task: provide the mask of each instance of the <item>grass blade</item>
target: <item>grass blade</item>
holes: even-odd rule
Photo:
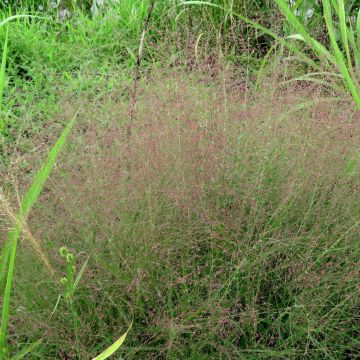
[[[13,355],[12,360],[18,360],[22,359],[28,354],[41,344],[42,340],[43,339],[39,339],[39,340],[35,342],[28,345],[18,353],[14,356]]]
[[[357,42],[359,49],[360,47],[360,10],[359,8],[358,17],[357,15],[356,30]]]
[[[355,83],[355,79],[352,79],[348,69],[347,68],[343,55],[341,52],[337,43],[333,24],[331,8],[330,1],[328,0],[324,0],[323,3],[325,21],[326,23],[330,40],[336,59],[336,64],[340,72],[341,72],[345,79],[346,84],[356,103],[358,108],[360,109],[360,96],[358,92],[357,87]]]
[[[17,19],[23,18],[38,17],[38,16],[23,14],[18,14],[20,15],[16,15],[10,16],[0,22],[0,27],[1,27],[5,25],[11,21]]]
[[[351,77],[351,62],[350,51],[348,45],[348,30],[346,26],[344,2],[340,0],[339,2],[332,0],[333,5],[342,23],[341,28],[342,38],[347,56],[349,60],[350,66],[348,67],[341,51],[337,43],[333,24],[331,6],[330,0],[323,0],[324,15],[332,50],[332,53],[328,50],[308,33],[306,29],[296,17],[289,5],[285,0],[275,0],[277,4],[289,22],[296,30],[300,34],[296,34],[297,38],[301,39],[309,45],[320,59],[325,60],[337,69],[343,77],[346,86],[354,99],[357,106],[360,110],[360,97],[358,89],[358,85],[356,81],[355,76]]]
[[[294,28],[304,39],[304,41],[314,50],[317,55],[321,57],[323,56],[330,61],[332,61],[332,56],[330,52],[321,44],[317,41],[308,33],[306,29],[302,24],[297,18],[288,4],[285,0],[274,0],[287,19],[288,21]]]
[[[62,295],[60,294],[57,299],[56,303],[50,317],[50,320],[56,311],[61,299]]]
[[[354,56],[355,64],[356,67],[360,67],[360,50],[356,42],[353,29],[351,28],[350,28],[348,33],[349,37],[349,42],[352,48]]]
[[[347,59],[348,67],[349,70],[352,70],[352,64],[348,40],[348,31],[346,23],[345,13],[345,9],[344,0],[339,0],[338,6],[339,6],[338,10],[338,14],[340,22],[340,29],[341,33],[342,41],[345,51]]]
[[[314,83],[319,84],[325,87],[331,88],[338,92],[341,92],[341,87],[340,87],[335,83],[334,83],[316,78],[317,77],[310,76],[313,74],[309,74],[301,76],[282,82],[282,84],[286,84],[298,81],[306,82],[310,82]]]
[[[132,326],[132,322],[129,327],[125,333],[116,341],[103,352],[93,359],[94,360],[104,360],[111,356],[114,352],[118,350],[124,342],[128,333],[130,330]]]
[[[268,60],[273,50],[275,49],[276,45],[277,44],[275,44],[271,46],[265,55],[261,63],[261,65],[257,75],[255,86],[255,89],[258,91],[260,87],[260,85],[262,81],[264,70]]]
[[[5,71],[7,58],[8,50],[8,28],[7,26],[5,40],[3,49],[2,60],[0,70],[0,132],[3,130],[4,126],[4,122],[2,114],[2,106],[3,94],[5,86],[6,80],[6,75]]]
[[[89,260],[89,257],[88,257],[81,268],[74,282],[73,287],[73,291],[75,291],[78,284],[81,278],[86,267]]]
[[[36,175],[29,189],[26,193],[20,207],[17,217],[17,223],[13,229],[9,233],[7,243],[3,249],[0,278],[0,286],[4,282],[6,276],[6,283],[3,301],[0,338],[0,346],[1,356],[7,358],[7,332],[10,310],[10,300],[15,261],[18,240],[22,229],[22,225],[26,219],[26,217],[32,206],[36,201],[58,157],[66,141],[70,131],[74,124],[77,114],[77,112],[67,125],[49,153],[46,161]],[[6,275],[6,264],[8,263],[8,270]]]
[[[6,281],[6,270],[8,266],[10,252],[11,250],[11,244],[13,244],[18,237],[20,232],[20,226],[16,225],[14,228],[9,231],[7,241],[6,241],[2,250],[0,264],[0,294],[3,294],[4,289]]]

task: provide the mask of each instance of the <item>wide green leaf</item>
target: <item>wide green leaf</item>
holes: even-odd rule
[[[128,333],[130,330],[132,326],[132,322],[129,327],[125,333],[116,341],[104,351],[93,359],[94,360],[104,360],[106,359],[116,352],[121,346],[124,342],[126,338]]]

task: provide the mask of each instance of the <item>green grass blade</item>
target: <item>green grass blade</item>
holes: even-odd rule
[[[302,24],[297,18],[294,13],[285,0],[275,0],[276,3],[289,22],[299,34],[303,37],[305,42],[313,49],[318,56],[323,56],[329,60],[329,62],[333,60],[330,52],[321,44],[317,41],[308,33],[306,29]]]
[[[0,27],[4,26],[5,25],[11,21],[17,19],[23,18],[38,17],[38,16],[23,14],[18,14],[20,15],[16,15],[10,16],[0,22]]]
[[[302,81],[315,83],[321,85],[325,87],[331,88],[338,92],[341,92],[342,88],[337,84],[329,81],[319,79],[311,75],[316,75],[316,73],[312,73],[314,74],[308,74],[294,78],[290,80],[282,82],[281,84],[285,84],[294,82],[298,81]],[[340,74],[339,77],[341,77]]]
[[[20,232],[20,228],[19,226],[15,226],[15,228],[14,228],[9,231],[7,240],[2,250],[0,264],[0,294],[3,294],[4,288],[5,286],[7,273],[6,270],[8,267],[9,257],[11,249],[11,246],[18,237]]]
[[[352,79],[348,69],[345,62],[343,55],[341,52],[337,43],[333,24],[331,8],[330,1],[328,0],[324,0],[323,3],[325,21],[327,26],[329,36],[332,48],[334,52],[337,62],[337,66],[340,72],[341,72],[345,79],[346,84],[356,103],[358,108],[360,109],[360,96],[357,89],[357,85],[355,83],[355,79]]]
[[[352,28],[349,28],[349,33],[348,31],[349,38],[349,42],[352,48],[354,56],[355,64],[355,66],[359,68],[360,66],[360,49],[356,42],[354,32]]]
[[[284,0],[275,0],[276,3],[280,9],[287,19],[289,23],[293,26],[295,30],[303,36],[305,40],[309,45],[312,44],[313,39],[312,38],[298,19],[294,13],[293,9],[291,9],[288,3]]]
[[[22,359],[28,354],[31,352],[37,347],[41,344],[42,340],[43,339],[39,339],[39,340],[35,342],[28,345],[18,353],[16,355],[12,356],[11,360],[18,360]]]
[[[353,176],[355,175],[356,171],[356,169],[358,166],[360,158],[360,153],[357,153],[357,154],[349,159],[346,163],[345,167],[345,171],[346,175]]]
[[[356,23],[356,36],[357,44],[357,48],[360,48],[360,8],[359,10]]]
[[[105,360],[118,350],[124,342],[126,338],[128,333],[130,330],[132,326],[132,323],[131,323],[127,331],[116,341],[103,352],[93,359],[94,360]]]
[[[25,195],[17,215],[17,223],[14,228],[9,233],[8,239],[3,251],[0,285],[6,275],[6,283],[3,301],[1,326],[0,339],[0,349],[2,357],[7,358],[7,332],[10,310],[10,300],[15,261],[18,240],[21,232],[23,222],[25,221],[26,217],[32,206],[36,201],[54,165],[56,160],[60,153],[66,141],[70,131],[74,124],[77,114],[77,112],[75,115],[67,125],[49,153],[46,161],[36,175],[29,189]],[[9,260],[7,275],[6,274],[6,268],[2,265]]]
[[[337,0],[331,0],[331,2],[334,8],[337,9],[338,9],[338,4]]]
[[[61,299],[62,295],[60,294],[57,299],[56,303],[50,317],[50,320],[56,311]]]
[[[32,206],[36,201],[45,183],[60,152],[66,141],[68,135],[75,121],[77,114],[77,112],[68,124],[53,147],[48,155],[47,161],[44,165],[36,175],[33,181],[22,202],[21,207],[21,215],[26,216]]]
[[[81,278],[86,267],[89,260],[89,257],[88,257],[81,268],[74,282],[73,287],[73,291],[75,291]]]
[[[5,73],[8,50],[8,28],[7,26],[5,40],[3,49],[2,60],[0,70],[0,132],[3,130],[4,126],[4,122],[2,114],[2,108],[3,94],[5,86],[6,80],[6,71]]]
[[[265,67],[270,56],[270,55],[276,46],[276,44],[275,44],[273,45],[272,45],[265,55],[261,63],[261,65],[257,75],[257,77],[255,85],[255,89],[258,90],[259,90],[262,80]]]
[[[344,47],[347,59],[348,67],[349,70],[352,70],[352,64],[348,40],[348,29],[346,23],[346,18],[344,0],[339,0],[338,6],[339,6],[338,10],[338,14],[340,23],[340,27],[341,35],[343,46]]]

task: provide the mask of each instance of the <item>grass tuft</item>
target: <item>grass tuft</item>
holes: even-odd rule
[[[25,0],[1,6],[0,35],[2,62],[0,69],[1,124],[0,145],[0,283],[1,305],[0,359],[104,359],[109,358],[140,359],[351,359],[359,353],[359,207],[360,158],[359,75],[360,8],[356,1],[324,0],[322,4],[300,1],[211,0],[164,1],[138,0],[107,1],[93,6],[80,0],[55,4],[40,0]]]

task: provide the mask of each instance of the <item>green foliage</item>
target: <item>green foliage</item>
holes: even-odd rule
[[[330,41],[330,47],[329,51],[326,47],[311,36],[305,27],[296,17],[285,0],[276,0],[277,4],[297,33],[297,38],[303,41],[310,46],[313,51],[320,60],[324,68],[332,73],[339,74],[343,79],[344,84],[353,97],[358,108],[360,109],[360,90],[357,70],[353,70],[353,64],[359,64],[358,51],[356,43],[360,36],[356,29],[355,25],[350,21],[348,25],[344,1],[332,2],[329,0],[323,0],[324,16]],[[333,18],[333,10],[339,21],[339,29],[341,36],[340,40],[336,35],[335,29],[336,27]],[[349,43],[352,43],[352,53],[350,53]],[[349,41],[350,37],[353,40]]]
[[[324,11],[324,16],[330,42],[330,48],[329,50],[312,36],[303,23],[297,16],[286,0],[277,0],[275,1],[296,33],[288,35],[286,38],[282,38],[272,31],[242,15],[238,13],[232,12],[232,15],[247,23],[254,28],[273,37],[277,41],[291,50],[308,64],[314,67],[315,69],[319,69],[319,65],[315,63],[311,57],[306,53],[305,49],[300,48],[292,41],[297,40],[305,42],[312,50],[320,61],[320,66],[330,73],[333,77],[339,75],[343,80],[345,86],[354,99],[358,108],[360,108],[360,102],[358,72],[352,67],[359,63],[358,52],[358,41],[359,37],[358,28],[358,22],[351,21],[346,13],[344,1],[340,1],[334,5],[330,0],[323,1]],[[183,3],[183,5],[200,5],[212,8],[218,8],[225,11],[225,7],[210,2],[189,0]],[[340,39],[336,36],[335,25],[332,14],[332,7],[334,7],[335,14],[339,19],[339,31],[341,35]],[[306,76],[306,80],[318,82],[317,78]],[[324,71],[313,74],[316,75],[324,75]],[[269,53],[266,54],[264,60],[266,63]],[[261,65],[259,74],[263,73]],[[351,53],[348,45],[351,44]],[[360,16],[360,9],[359,11],[358,20]],[[341,45],[339,48],[339,41]]]
[[[331,119],[330,112],[322,119],[312,118],[313,114],[325,112],[321,102],[332,104],[338,98],[300,101],[288,106],[270,95],[290,79],[312,81],[341,93],[350,93],[359,108],[360,14],[357,1],[323,0],[323,7],[310,0],[296,1],[291,7],[287,1],[223,0],[156,1],[144,45],[143,75],[146,79],[139,87],[139,100],[132,125],[128,123],[128,103],[139,46],[151,0],[124,0],[105,4],[95,14],[89,1],[65,1],[52,9],[47,1],[30,0],[12,4],[3,11],[0,32],[2,59],[0,71],[0,112],[1,118],[0,169],[4,179],[0,186],[15,194],[33,177],[1,253],[0,264],[0,289],[3,296],[0,342],[1,359],[30,357],[35,359],[64,357],[106,359],[120,349],[130,358],[208,359],[223,356],[230,358],[344,358],[357,353],[356,275],[353,270],[358,255],[358,200],[356,196],[359,161],[357,149],[341,147],[342,160],[322,162],[313,154],[323,143],[311,140],[318,130],[311,125]],[[37,205],[30,224],[60,270],[58,248],[65,263],[65,276],[51,288],[46,270],[37,265],[36,255],[25,247],[19,260],[16,256],[20,237],[33,206]],[[59,132],[59,108],[65,118],[80,100],[87,106],[63,164],[58,168],[43,203],[37,202],[73,126],[75,117],[66,126],[40,170],[34,173],[36,153],[46,149]],[[170,76],[181,81],[153,80],[154,66],[170,73],[169,68],[177,68]],[[9,328],[10,309],[15,323],[31,324],[26,330]],[[268,73],[281,73],[286,82],[269,84]],[[77,272],[78,254],[91,254],[90,267],[88,257]],[[20,265],[16,293],[12,291],[16,261]],[[134,137],[121,137],[125,126],[135,126]],[[309,120],[302,128],[291,120],[294,115]],[[128,323],[127,331],[114,342],[120,324]],[[182,157],[183,148],[195,146],[186,159]],[[27,306],[13,311],[13,299]],[[262,110],[262,103],[273,101],[275,106]],[[202,148],[212,151],[207,164]],[[69,9],[69,16],[60,18],[59,11]],[[223,143],[231,144],[221,159]],[[58,190],[68,179],[70,188]],[[316,171],[308,165],[319,160]],[[50,336],[40,340],[46,328]],[[333,151],[328,147],[321,157]],[[203,175],[207,181],[196,183]],[[80,173],[72,184],[71,177]]]
[[[3,52],[1,65],[0,70],[0,133],[1,133],[4,127],[4,123],[5,123],[3,118],[2,111],[3,94],[5,86],[6,80],[5,71],[6,63],[8,48],[8,27],[7,27],[4,45],[3,46]]]
[[[108,358],[112,355],[121,347],[125,340],[132,326],[132,324],[131,324],[126,332],[117,340],[110,346],[100,354],[93,359],[94,360],[104,360]]]
[[[4,42],[3,47],[2,59],[0,69],[0,136],[2,132],[5,124],[4,118],[2,113],[3,95],[6,83],[6,65],[8,54],[8,43],[9,31],[9,27],[8,23],[14,20],[25,18],[29,17],[29,15],[17,15],[13,16],[9,16],[4,19],[0,21],[0,30],[2,30],[2,28],[6,26],[5,38]]]
[[[66,127],[55,144],[50,151],[47,160],[35,176],[33,181],[29,189],[26,193],[21,203],[19,211],[16,217],[16,223],[13,229],[9,231],[8,238],[3,248],[1,255],[0,282],[0,288],[3,289],[5,285],[3,297],[1,326],[0,339],[1,358],[6,359],[9,357],[7,347],[7,333],[10,311],[10,302],[16,254],[19,237],[21,233],[23,225],[32,207],[37,200],[48,178],[57,158],[59,155],[65,143],[69,133],[75,121],[76,114]]]
[[[66,277],[63,277],[60,281],[64,289],[64,293],[63,296],[67,303],[72,314],[73,320],[73,324],[77,338],[78,336],[78,328],[79,324],[78,320],[78,316],[74,302],[74,297],[75,291],[84,272],[88,262],[89,258],[85,261],[77,276],[74,281],[75,265],[75,256],[71,253],[70,253],[66,247],[60,247],[60,254],[66,261]],[[132,326],[132,322],[127,331],[117,340],[100,354],[93,359],[96,360],[105,360],[113,354],[119,349],[124,342]],[[57,301],[54,309],[51,316],[53,316],[59,304],[61,298],[61,294]]]

